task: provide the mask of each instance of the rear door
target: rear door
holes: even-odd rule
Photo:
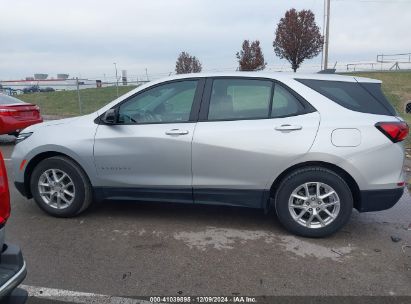
[[[286,169],[289,164],[308,152],[314,140],[320,121],[319,114],[313,108],[285,86],[268,79],[244,78],[216,78],[207,80],[204,98],[200,113],[200,119],[195,130],[192,148],[193,176],[193,185],[194,201],[198,203],[212,203],[236,205],[255,207],[261,207],[264,195],[276,176]]]

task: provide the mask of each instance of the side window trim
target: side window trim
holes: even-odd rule
[[[121,105],[127,102],[142,93],[160,86],[175,83],[186,81],[197,81],[197,85],[195,95],[194,93],[194,98],[190,112],[189,121],[173,122],[176,123],[192,123],[198,121],[199,111],[204,90],[205,83],[207,78],[201,77],[203,78],[197,77],[192,78],[185,78],[176,80],[172,80],[159,83],[149,87],[132,95],[115,105],[109,109],[114,109],[118,110]],[[170,124],[170,122],[150,122],[148,123],[116,123],[111,125],[137,125],[160,124]],[[95,119],[94,123],[103,125],[105,124],[102,120],[105,114],[105,112]]]
[[[210,103],[211,95],[212,92],[213,78],[207,78],[206,81],[202,100],[199,114],[198,121],[208,121],[208,115]]]
[[[276,89],[277,84],[274,80],[272,85],[270,97],[269,110],[268,119],[271,119],[272,115],[272,111],[274,99],[275,87]]]
[[[205,78],[197,78],[198,81],[196,91],[195,93],[193,102],[188,122],[197,122],[199,114],[201,103],[202,98],[204,90],[205,82],[206,82]]]

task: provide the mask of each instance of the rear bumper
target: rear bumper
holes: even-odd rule
[[[397,189],[377,190],[371,190],[361,191],[360,201],[356,207],[359,212],[366,212],[379,211],[388,209],[392,207],[399,201],[403,194],[405,188],[395,188]]]
[[[1,125],[0,130],[0,134],[9,134],[15,132],[19,130],[20,131],[32,125],[43,122],[42,118],[26,120],[19,120],[12,117],[3,117],[0,119]]]
[[[20,248],[14,245],[4,245],[8,248],[1,253],[0,272],[0,299],[3,299],[10,295],[17,286],[23,281],[26,276],[26,264],[23,258]]]

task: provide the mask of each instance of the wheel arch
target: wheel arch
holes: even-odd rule
[[[27,164],[24,173],[24,187],[25,193],[27,198],[32,198],[33,196],[31,192],[30,185],[30,181],[32,173],[35,167],[42,161],[48,158],[54,157],[57,156],[61,156],[66,158],[70,160],[79,166],[89,180],[90,182],[90,178],[87,173],[79,162],[75,160],[75,159],[64,153],[55,151],[49,151],[45,152],[42,152],[33,157]]]
[[[350,189],[353,196],[354,204],[354,208],[358,209],[361,203],[361,198],[359,186],[355,180],[347,171],[336,165],[331,163],[320,161],[309,161],[297,164],[296,164],[283,171],[275,180],[272,184],[269,191],[270,195],[269,196],[270,198],[267,203],[266,210],[270,210],[273,206],[274,198],[277,191],[279,185],[284,178],[289,174],[294,171],[298,169],[315,166],[325,168],[330,170],[341,176],[348,185]]]

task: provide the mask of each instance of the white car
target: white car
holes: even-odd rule
[[[317,237],[329,235],[342,227],[349,220],[353,207],[361,212],[382,210],[392,207],[402,196],[405,184],[403,172],[404,152],[403,141],[408,134],[408,126],[396,113],[381,91],[381,81],[351,76],[247,73],[236,72],[223,74],[195,74],[175,76],[144,85],[115,100],[96,112],[85,116],[38,124],[25,129],[18,139],[13,155],[15,186],[28,198],[34,197],[37,204],[46,212],[56,217],[72,217],[85,210],[92,201],[113,200],[153,201],[227,205],[276,210],[279,221],[289,230],[302,236]]]

